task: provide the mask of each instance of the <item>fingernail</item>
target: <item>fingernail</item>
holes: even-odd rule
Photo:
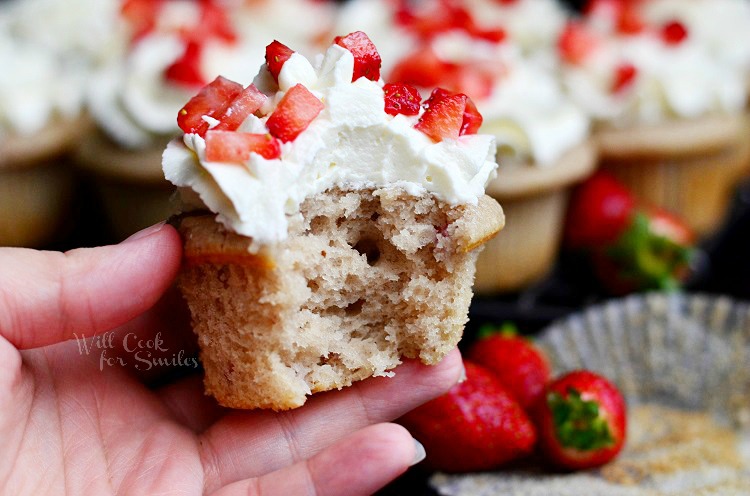
[[[146,237],[150,235],[160,231],[165,225],[166,221],[163,221],[156,224],[135,233],[122,242],[125,243],[132,242]]]
[[[467,379],[466,371],[465,367],[462,362],[461,369],[461,370],[457,383],[460,384],[466,381]]]
[[[426,451],[424,447],[420,442],[415,439],[413,439],[415,450],[414,458],[410,466],[414,466],[422,461],[426,458]]]

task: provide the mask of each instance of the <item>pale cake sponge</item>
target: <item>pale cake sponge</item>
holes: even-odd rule
[[[175,220],[184,239],[186,262],[178,283],[191,311],[194,331],[199,335],[206,391],[227,407],[283,410],[300,407],[311,393],[345,387],[370,376],[383,376],[400,363],[401,357],[418,358],[427,365],[439,362],[459,342],[467,318],[478,248],[505,225],[501,206],[485,195],[474,205],[449,206],[428,194],[415,198],[401,189],[391,187],[373,190],[331,190],[307,199],[290,222],[288,239],[252,255],[248,250],[251,240],[226,230],[212,215],[184,216]]]

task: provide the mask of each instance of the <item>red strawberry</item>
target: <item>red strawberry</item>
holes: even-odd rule
[[[644,21],[638,12],[633,2],[627,2],[623,5],[618,22],[618,29],[620,33],[631,35],[641,33],[645,28],[645,23]]]
[[[186,46],[185,50],[182,56],[166,69],[165,75],[166,79],[180,85],[188,87],[197,87],[205,85],[206,83],[201,72],[201,53],[202,49],[201,45],[195,42],[189,42]]]
[[[201,19],[199,24],[191,35],[194,39],[201,40],[208,38],[217,38],[230,43],[237,41],[237,35],[233,27],[226,8],[211,1],[203,1],[201,4]]]
[[[650,209],[640,211],[635,215],[629,228],[611,245],[593,252],[592,257],[596,274],[603,287],[613,294],[620,295],[632,292],[652,289],[667,290],[679,288],[690,274],[690,263],[693,257],[694,235],[684,223],[674,216],[662,210]]]
[[[121,12],[123,17],[133,29],[132,38],[134,41],[139,39],[154,29],[158,15],[166,0],[126,0],[122,3]]]
[[[573,192],[570,202],[565,234],[566,244],[572,248],[588,248],[605,246],[614,242],[630,226],[635,208],[635,198],[622,184],[609,174],[603,171],[599,171],[576,188]]]
[[[203,116],[215,118],[223,114],[235,98],[243,92],[243,86],[220,76],[204,87],[179,111],[177,119],[178,125],[185,133],[195,133],[203,136],[208,129],[208,123],[204,120]]]
[[[463,125],[463,115],[466,108],[467,97],[462,94],[455,94],[438,98],[430,97],[425,105],[426,109],[416,125],[415,128],[427,135],[435,142],[439,142],[445,139],[458,139]]]
[[[462,472],[488,470],[527,455],[532,451],[536,440],[536,433],[533,425],[526,414],[492,373],[478,365],[465,361],[466,381],[456,385],[446,394],[421,406],[402,417],[400,421],[426,448],[427,456],[425,463],[433,469],[451,472]]]
[[[274,79],[278,84],[278,76],[284,64],[291,56],[295,52],[285,45],[275,40],[266,47],[265,59],[268,69]]]
[[[680,21],[672,21],[665,24],[662,28],[661,35],[664,42],[670,45],[677,45],[683,42],[687,38],[688,34],[687,28]]]
[[[467,354],[467,358],[493,372],[505,387],[524,409],[528,411],[544,394],[545,388],[551,376],[550,366],[545,354],[529,340],[517,335],[512,331],[492,331],[480,333],[480,339],[474,343]]]
[[[612,460],[622,449],[626,436],[626,408],[624,399],[616,386],[603,377],[592,372],[583,370],[569,373],[552,382],[548,387],[545,401],[541,401],[535,414],[535,419],[539,432],[539,438],[541,450],[549,461],[558,467],[570,470],[581,470],[600,466]]]
[[[425,112],[415,127],[437,141],[447,138],[456,139],[463,134],[476,134],[482,123],[483,119],[472,100],[462,93],[456,93],[440,88],[436,88],[424,104]],[[460,122],[457,126],[459,119],[456,113],[459,108],[461,111]]]
[[[222,130],[233,131],[239,128],[246,118],[260,109],[265,102],[267,97],[256,88],[254,84],[251,84],[235,97],[226,109],[217,118],[220,122],[212,130]]]
[[[385,112],[391,115],[403,114],[411,116],[418,115],[420,109],[421,97],[417,89],[411,85],[400,83],[390,83],[383,86],[385,104]]]
[[[393,69],[388,80],[395,82],[400,82],[410,84],[424,88],[434,87],[447,79],[451,78],[452,73],[457,69],[457,65],[446,63],[439,59],[433,50],[429,48],[425,48],[403,58]]]
[[[595,48],[599,42],[597,37],[592,33],[579,21],[569,21],[565,27],[558,40],[558,49],[563,60],[572,64],[581,64]]]
[[[324,107],[323,103],[303,85],[298,84],[287,91],[266,123],[270,133],[284,142],[292,141],[309,126],[312,121],[320,114]]]
[[[364,32],[357,31],[343,37],[339,36],[334,39],[334,43],[337,44],[350,51],[354,57],[354,69],[352,81],[355,81],[361,77],[376,81],[380,79],[381,58],[374,44]]]
[[[637,68],[631,63],[623,63],[617,67],[615,71],[615,75],[612,87],[612,92],[616,93],[620,92],[629,87],[635,82],[638,72]]]
[[[280,141],[268,134],[258,134],[224,131],[209,130],[206,134],[206,160],[213,162],[242,162],[247,161],[252,153],[256,153],[267,159],[274,159],[280,157]]]

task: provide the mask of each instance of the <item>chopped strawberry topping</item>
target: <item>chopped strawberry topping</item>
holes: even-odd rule
[[[662,28],[661,36],[664,42],[670,45],[677,45],[683,42],[687,38],[688,34],[687,28],[679,21],[672,21],[665,24]]]
[[[364,32],[357,31],[343,37],[339,36],[334,39],[334,43],[350,51],[354,57],[354,70],[352,82],[362,77],[375,81],[379,80],[382,60],[374,44]]]
[[[396,23],[405,27],[418,36],[424,39],[429,39],[442,33],[457,29],[463,30],[475,37],[494,42],[502,42],[506,37],[506,33],[501,27],[497,26],[487,29],[480,28],[476,23],[470,12],[464,7],[451,0],[435,0],[431,2],[414,2],[407,0],[401,0],[395,15]],[[515,2],[517,0],[510,0],[508,4]]]
[[[275,40],[266,47],[265,59],[269,70],[275,81],[278,82],[278,76],[284,64],[291,56],[295,52],[285,45]]]
[[[624,4],[619,17],[618,26],[619,33],[630,35],[641,33],[645,28],[645,23],[633,5],[629,4]]]
[[[195,28],[192,36],[197,39],[216,38],[229,42],[236,42],[238,37],[233,27],[227,11],[219,5],[210,1],[202,1],[201,21]]]
[[[189,42],[186,47],[183,55],[167,68],[165,75],[166,79],[176,84],[188,87],[197,87],[204,86],[206,83],[200,69],[200,61],[202,49],[201,45],[195,42]]]
[[[400,83],[392,83],[384,85],[383,89],[385,97],[385,112],[391,115],[401,114],[410,116],[414,115],[418,115],[420,109],[421,97],[417,89],[411,85]]]
[[[460,95],[466,98],[465,103],[465,107],[463,111],[463,117],[460,128],[459,135],[472,134],[476,134],[481,126],[483,119],[472,99],[464,94],[452,92],[442,88],[436,88],[423,106],[428,109],[436,104],[440,100],[453,96]]]
[[[623,63],[616,68],[612,88],[612,93],[617,93],[625,89],[633,84],[638,74],[637,68],[632,63]]]
[[[204,136],[209,127],[207,122],[202,118],[205,116],[215,118],[224,114],[235,98],[242,93],[243,89],[242,85],[219,76],[213,81],[204,87],[179,111],[177,119],[178,125],[185,133],[193,133]]]
[[[414,53],[402,59],[393,69],[388,80],[396,82],[401,82],[425,88],[429,87],[433,87],[445,80],[446,76],[456,70],[457,65],[447,63],[440,60],[432,49],[428,48]]]
[[[467,97],[465,95],[457,94],[440,99],[431,103],[415,126],[415,128],[427,135],[437,143],[445,139],[458,139],[462,127],[463,119],[463,113],[466,106],[466,101]]]
[[[576,21],[569,21],[558,39],[558,48],[563,59],[568,62],[574,64],[579,64],[591,53],[598,41],[595,35],[588,31],[584,25]]]
[[[271,134],[284,142],[292,141],[309,126],[312,121],[320,114],[324,107],[323,103],[303,85],[298,84],[293,87],[283,96],[274,112],[270,116],[266,124]]]
[[[212,129],[214,130],[222,130],[233,131],[240,127],[240,126],[248,116],[258,111],[268,98],[256,88],[252,83],[238,95],[234,99],[226,109],[220,116],[215,117],[221,122]]]
[[[518,3],[518,0],[495,0],[499,3],[503,5],[512,5]]]
[[[253,152],[267,159],[276,159],[281,155],[280,141],[268,134],[257,134],[226,131],[209,130],[206,134],[206,160],[213,162],[243,162],[248,160]]]
[[[132,39],[137,40],[153,30],[155,26],[158,14],[164,4],[164,0],[126,0],[122,3],[121,12],[123,17],[132,27],[133,30]]]

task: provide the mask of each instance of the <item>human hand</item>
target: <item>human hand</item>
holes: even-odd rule
[[[0,461],[0,494],[161,494],[280,495],[313,494],[320,496],[371,494],[404,471],[413,463],[418,450],[406,429],[387,422],[446,391],[457,381],[462,369],[459,353],[455,351],[437,366],[429,367],[410,361],[399,367],[394,378],[373,378],[343,390],[315,395],[300,409],[284,413],[224,410],[205,394],[198,373],[167,382],[164,367],[144,367],[132,359],[138,342],[153,351],[183,349],[190,353],[194,344],[180,299],[168,291],[179,268],[182,247],[177,232],[168,225],[157,225],[115,246],[74,250],[65,254],[0,247]],[[91,336],[107,332],[107,340],[95,349]]]

